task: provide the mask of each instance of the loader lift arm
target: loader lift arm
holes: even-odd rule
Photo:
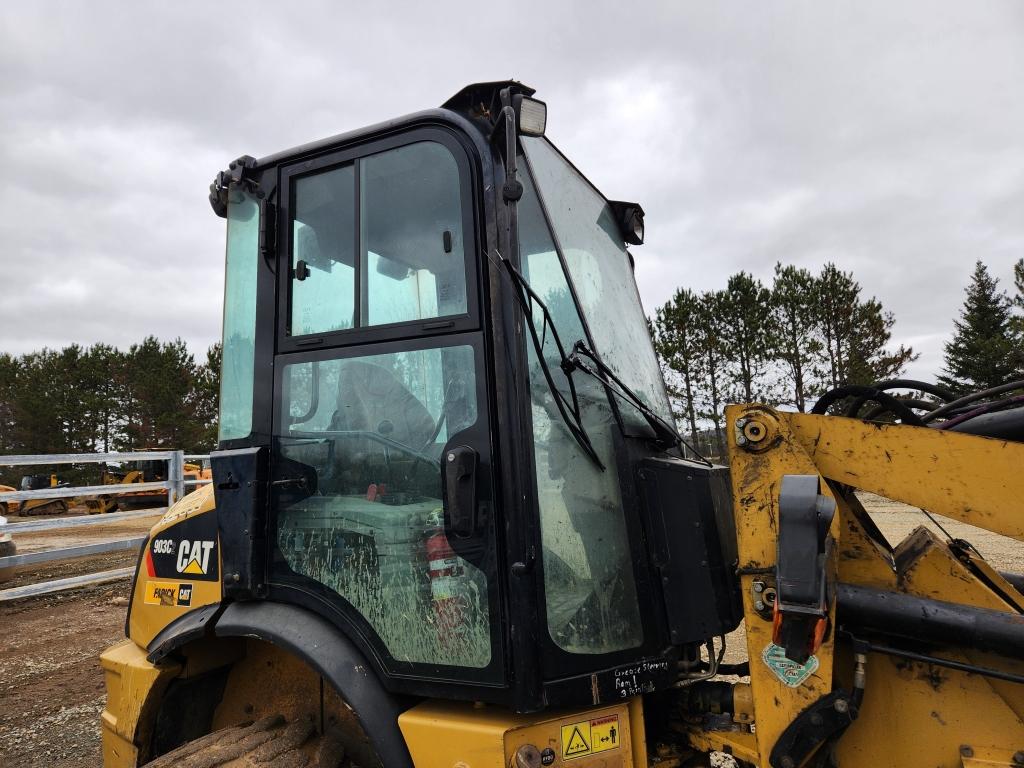
[[[755,729],[715,730],[691,715],[684,730],[694,749],[727,751],[743,761],[776,768],[801,766],[1021,765],[1024,732],[1024,595],[965,542],[944,540],[921,526],[892,548],[857,500],[854,490],[867,491],[1024,542],[1024,444],[913,426],[886,425],[824,415],[784,413],[756,405],[729,407],[726,414],[750,680],[736,685],[736,701],[752,701],[751,712],[734,711],[735,723],[753,718]],[[823,543],[824,630],[812,655],[802,665],[773,642],[788,617],[779,600],[778,576],[794,553],[778,546],[780,533],[788,524],[779,497],[795,475],[819,484],[821,497],[836,508]],[[995,762],[976,763],[982,753]]]

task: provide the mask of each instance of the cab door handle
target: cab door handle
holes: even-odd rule
[[[449,528],[457,537],[466,538],[472,535],[476,530],[477,488],[477,472],[479,461],[479,456],[476,450],[467,445],[446,448],[443,458],[444,495]]]

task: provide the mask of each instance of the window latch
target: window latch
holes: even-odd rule
[[[291,271],[291,276],[293,280],[303,281],[310,276],[310,269],[307,263],[303,260],[299,260]]]

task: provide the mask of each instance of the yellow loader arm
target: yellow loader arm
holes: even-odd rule
[[[731,688],[733,723],[723,729],[719,721],[683,717],[688,740],[696,749],[725,751],[746,762],[779,768],[803,766],[1023,766],[1024,762],[1024,603],[1019,579],[996,572],[967,542],[944,540],[921,526],[892,548],[854,495],[854,490],[868,491],[1024,542],[1024,444],[918,427],[874,424],[847,418],[778,412],[764,406],[731,406],[726,415],[750,681]],[[820,593],[799,588],[815,585],[815,556],[819,554]],[[813,523],[822,527],[814,550]],[[798,598],[821,594],[821,604]]]

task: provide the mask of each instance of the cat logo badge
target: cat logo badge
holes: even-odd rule
[[[177,558],[177,572],[182,574],[199,575],[207,575],[209,571],[210,556],[214,548],[214,542],[202,540],[184,540],[179,543]]]
[[[200,514],[182,520],[157,533],[147,551],[145,558],[146,569],[150,578],[170,581],[185,578],[193,582],[219,582],[218,528],[216,516],[212,514]]]

